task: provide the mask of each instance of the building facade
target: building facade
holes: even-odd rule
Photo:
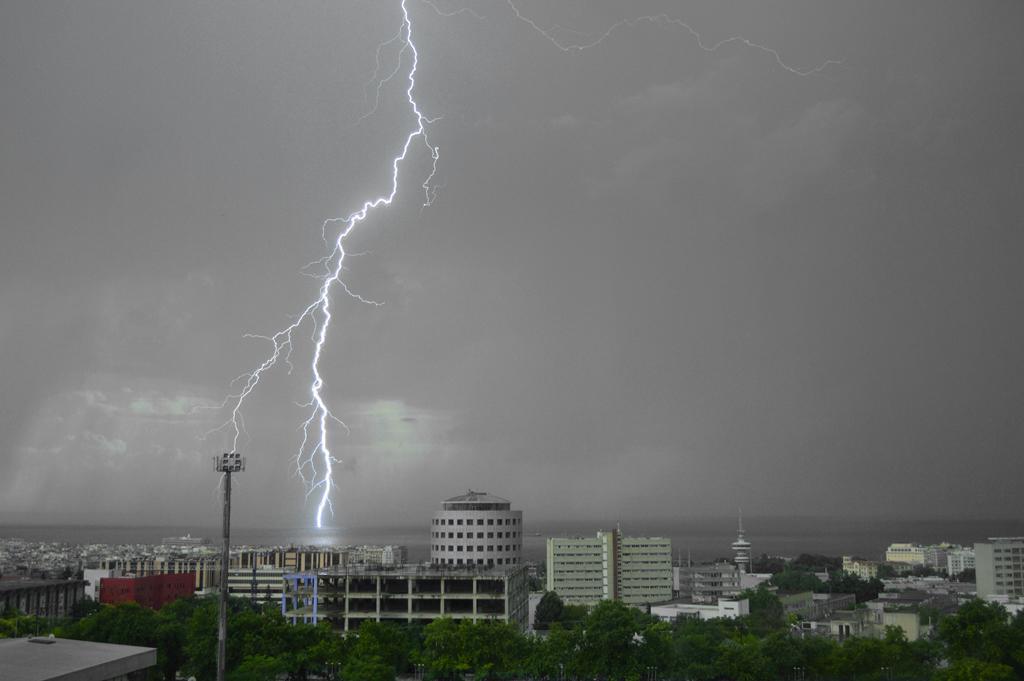
[[[910,565],[925,565],[925,547],[917,544],[903,542],[890,544],[885,553],[885,562],[904,563]]]
[[[248,599],[255,603],[260,604],[272,602],[279,603],[284,590],[284,580],[285,570],[278,567],[266,566],[245,569],[233,568],[228,571],[228,588],[230,596]]]
[[[402,565],[407,562],[407,551],[405,546],[397,545],[361,545],[347,549],[349,564],[360,565],[390,567]]]
[[[1024,596],[1024,537],[992,537],[987,542],[974,544],[977,596],[984,599],[994,595],[999,596],[1019,597]]]
[[[497,566],[522,564],[522,510],[511,510],[511,503],[506,499],[482,492],[469,491],[465,494],[448,499],[442,503],[442,509],[435,513],[431,521],[431,563],[435,565],[457,565]]]
[[[876,578],[878,575],[878,570],[881,564],[877,561],[872,561],[849,556],[842,556],[842,570],[865,580]]]
[[[219,587],[221,558],[213,556],[201,556],[199,557],[163,557],[132,559],[109,559],[101,562],[100,569],[113,571],[114,575],[145,576],[192,573],[195,581],[194,592],[201,592]]]
[[[0,580],[0,612],[15,610],[28,615],[46,618],[61,618],[70,616],[75,604],[85,599],[85,580]]]
[[[599,531],[595,537],[551,538],[547,539],[547,590],[557,592],[564,602],[574,604],[594,604],[601,600],[618,600],[631,605],[638,605],[664,602],[672,599],[673,575],[671,560],[671,543],[669,539],[656,537],[625,537],[617,530],[607,532]]]
[[[248,550],[240,552],[231,558],[231,566],[241,569],[247,569],[268,567],[277,568],[290,573],[316,571],[348,564],[348,553],[345,549],[293,546],[285,548]]]
[[[157,609],[178,598],[193,596],[195,577],[192,573],[175,573],[144,576],[145,577],[106,577],[100,579],[99,597],[100,603],[109,604],[133,602],[148,608]]]
[[[964,548],[951,549],[947,553],[947,574],[951,576],[955,576],[969,569],[975,569],[975,553],[973,548]]]
[[[694,603],[713,604],[722,599],[734,598],[741,590],[741,574],[737,566],[726,562],[713,563],[715,564],[677,566],[673,568],[673,588],[678,598]]]
[[[366,620],[427,623],[442,617],[460,620],[482,621],[493,620],[513,623],[521,629],[526,629],[528,613],[528,588],[525,568],[516,565],[491,567],[474,565],[453,568],[446,565],[406,566],[393,569],[375,567],[351,566],[304,574],[285,575],[286,588],[281,601],[282,614],[294,623],[328,621],[338,630],[355,630]]]

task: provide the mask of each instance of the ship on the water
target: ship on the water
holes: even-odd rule
[[[209,539],[198,537],[192,537],[189,533],[184,536],[176,537],[163,537],[161,541],[162,545],[185,546],[203,546],[208,545],[211,543]]]

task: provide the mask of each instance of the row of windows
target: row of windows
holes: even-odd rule
[[[456,538],[463,539],[465,534],[461,532],[456,533],[452,532],[432,532],[431,536],[435,538],[449,538]],[[497,532],[497,538],[518,538],[519,532]],[[496,533],[487,531],[486,538],[494,538]],[[476,532],[476,538],[484,538],[484,532]],[[473,532],[466,532],[465,538],[473,538]]]
[[[433,560],[434,564],[463,565],[487,565],[489,566],[505,564],[510,565],[518,563],[518,558],[513,557],[502,560],[502,558],[492,559],[476,559],[475,563],[470,559],[457,558],[439,559],[436,558]]]
[[[466,519],[465,524],[462,518],[454,519],[434,518],[431,525],[474,525],[473,519]],[[519,518],[486,518],[486,525],[520,525]],[[484,519],[478,518],[475,523],[477,525],[485,525]]]
[[[484,545],[479,545],[475,547],[471,545],[463,547],[463,545],[455,545],[457,546],[447,545],[447,551],[456,551],[461,552],[464,550],[468,552],[476,551],[481,552],[485,550]],[[504,545],[504,549],[502,545],[497,545],[496,548],[497,552],[506,551],[510,552],[519,548],[515,545]],[[437,551],[445,551],[445,545],[432,545],[432,550]],[[494,551],[495,547],[492,544],[485,547],[487,551]]]

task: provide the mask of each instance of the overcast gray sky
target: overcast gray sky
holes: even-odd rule
[[[624,18],[663,12],[691,24],[709,44],[736,34],[774,49],[795,69],[843,60],[809,77],[787,72],[769,53],[731,43],[709,54],[680,26],[645,23],[623,27],[587,51],[563,53],[499,0],[436,0],[445,13],[467,6],[476,12],[442,16],[420,0],[408,0],[421,60],[416,91],[440,150],[438,201],[421,209],[429,156],[419,147],[404,167],[396,203],[358,228],[346,281],[382,308],[335,297],[335,321],[323,363],[328,400],[352,434],[334,433],[339,469],[336,524],[416,523],[441,500],[471,486],[509,497],[533,519],[720,514],[812,514],[1019,515],[1024,443],[1024,41],[1024,4],[1017,2],[583,1],[516,3],[539,26],[562,25],[595,36]],[[276,2],[13,1],[0,5],[0,514],[89,522],[210,523],[218,509],[210,456],[228,446],[223,437],[198,439],[225,414],[194,409],[221,402],[233,378],[262,360],[268,347],[242,334],[274,332],[313,299],[317,284],[298,269],[321,255],[320,222],[349,212],[388,182],[389,162],[411,120],[397,80],[384,87],[377,113],[361,122],[377,43],[393,35],[401,21],[398,1]],[[306,526],[314,510],[290,470],[306,399],[308,344],[296,350],[296,372],[270,372],[246,408],[248,469],[237,485],[236,523]]]

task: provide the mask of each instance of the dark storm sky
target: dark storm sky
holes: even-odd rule
[[[443,17],[419,0],[408,0],[421,60],[416,92],[440,151],[438,202],[421,210],[428,156],[420,146],[404,167],[397,202],[359,227],[346,281],[380,309],[339,297],[324,367],[329,401],[352,434],[334,433],[340,468],[335,499],[339,524],[416,522],[442,499],[471,486],[509,497],[533,519],[733,513],[1011,516],[1019,513],[1024,457],[1024,41],[1024,4],[1017,2],[603,2],[517,3],[536,22],[598,35],[620,19],[663,11],[692,24],[709,44],[736,34],[774,48],[794,68],[844,60],[806,78],[786,71],[767,53],[732,43],[708,54],[681,28],[645,23],[619,29],[595,48],[564,54],[498,0],[437,1],[445,12],[468,6],[476,12]],[[222,437],[198,438],[225,417],[214,410],[234,377],[263,360],[268,346],[242,334],[273,332],[310,301],[317,284],[297,271],[322,253],[320,222],[349,212],[388,183],[389,163],[411,121],[397,80],[383,88],[378,112],[361,122],[376,46],[399,27],[399,2],[181,2],[13,0],[0,10],[0,517],[143,523],[199,523],[217,517],[216,482],[208,457],[228,445]],[[312,514],[288,461],[298,443],[308,346],[301,347],[294,374],[270,373],[247,408],[249,469],[237,485],[238,523],[304,526]]]

